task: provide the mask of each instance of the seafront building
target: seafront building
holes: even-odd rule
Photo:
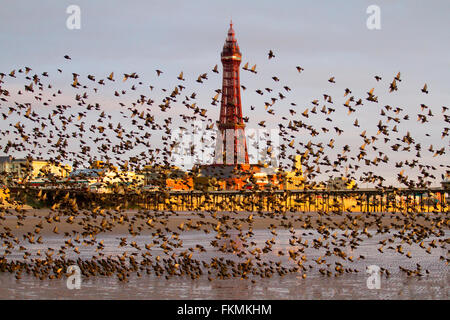
[[[133,171],[123,170],[119,170],[116,166],[110,165],[102,161],[93,161],[88,168],[74,170],[64,183],[72,188],[77,188],[88,189],[89,191],[101,193],[111,193],[119,187],[123,190],[127,189],[140,188],[144,187],[144,175],[138,173]]]
[[[0,171],[3,182],[9,181],[7,180],[19,183],[34,181],[44,179],[60,179],[68,177],[72,169],[70,165],[64,164],[58,164],[48,160],[38,159],[31,159],[25,158],[15,159],[10,156],[0,157]]]

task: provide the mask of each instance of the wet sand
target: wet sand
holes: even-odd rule
[[[167,279],[163,276],[148,275],[143,271],[140,277],[134,273],[130,275],[128,282],[121,282],[116,277],[94,276],[83,276],[80,290],[69,290],[66,285],[67,278],[40,280],[23,272],[20,280],[15,279],[13,274],[0,272],[0,299],[194,299],[376,299],[448,299],[450,287],[448,265],[438,257],[446,254],[446,250],[440,247],[434,248],[429,255],[416,244],[403,244],[406,250],[412,251],[412,259],[390,250],[381,255],[377,250],[377,243],[386,235],[374,235],[369,239],[365,239],[361,245],[350,253],[355,256],[364,255],[366,259],[357,259],[348,266],[360,271],[356,273],[345,273],[338,277],[321,275],[316,269],[309,270],[304,280],[298,272],[281,276],[263,277],[251,275],[249,279],[232,278],[209,281],[205,275],[193,281],[189,276],[177,276]],[[217,252],[210,245],[210,240],[214,238],[212,234],[207,235],[197,232],[185,232],[181,237],[185,247],[193,247],[198,244],[203,245],[208,251],[195,258],[206,261],[217,256]],[[368,289],[367,284],[368,274],[365,269],[370,265],[377,265],[390,270],[390,276],[381,275],[381,289]],[[127,235],[104,235],[105,255],[119,255],[126,251],[129,255],[137,249],[130,247],[118,247],[118,237]],[[65,240],[60,236],[53,236],[45,239],[43,244],[27,245],[27,250],[32,251],[49,247],[58,248]],[[273,250],[290,250],[289,240],[290,236],[288,230],[279,230]],[[252,239],[259,247],[263,247],[265,241],[272,236],[268,230],[256,230]],[[285,256],[277,256],[276,252],[270,252],[262,257],[262,262],[271,260],[281,261],[284,266],[290,266],[294,263]],[[309,260],[308,264],[316,265],[314,260],[323,255],[323,251],[311,247],[304,249]],[[421,267],[422,277],[411,277],[400,271],[399,266],[415,270],[419,263]],[[96,253],[93,247],[80,247],[80,258],[87,259]],[[316,232],[309,233],[304,230],[296,230],[297,234],[307,233],[302,238],[311,241],[320,235]],[[133,238],[140,247],[149,240],[146,235]],[[163,255],[163,250],[155,245],[150,252],[154,255]],[[20,258],[20,251],[16,249],[11,258]],[[328,257],[329,263],[340,262],[338,258]],[[226,254],[227,259],[240,259],[232,254]],[[395,246],[401,240],[396,240]],[[72,253],[72,259],[77,257]],[[429,270],[429,275],[424,270]],[[447,231],[445,237],[449,236]]]
[[[219,256],[242,262],[248,257],[220,251],[210,243],[216,236],[215,228],[218,223],[232,235],[239,228],[244,231],[252,227],[254,233],[246,240],[256,242],[251,248],[263,248],[269,239],[274,239],[272,250],[262,255],[261,262],[280,262],[283,266],[292,267],[295,262],[289,258],[288,252],[293,248],[287,224],[291,223],[297,235],[310,242],[311,246],[305,248],[304,254],[308,256],[307,276],[304,280],[300,273],[292,273],[282,276],[275,274],[269,278],[253,275],[248,279],[232,278],[210,280],[204,275],[194,281],[185,275],[167,279],[143,272],[140,276],[133,272],[125,283],[115,277],[95,276],[83,276],[81,290],[71,290],[67,288],[65,278],[40,280],[24,272],[18,280],[9,272],[0,272],[0,299],[332,299],[448,299],[449,285],[448,263],[442,257],[448,256],[448,213],[416,215],[374,213],[326,214],[296,212],[272,216],[268,213],[228,212],[213,214],[205,212],[146,212],[135,210],[119,211],[73,212],[73,221],[69,223],[70,214],[46,209],[19,212],[11,211],[2,215],[0,226],[2,232],[10,230],[19,240],[26,232],[35,232],[38,225],[42,243],[29,243],[25,241],[12,247],[7,260],[23,260],[23,251],[18,246],[23,245],[34,259],[38,251],[44,252],[49,248],[56,252],[66,241],[65,233],[80,232],[85,238],[94,233],[97,241],[104,243],[103,256],[116,258],[124,253],[133,254],[139,259],[139,250],[129,245],[123,247],[119,244],[122,237],[134,241],[141,248],[154,239],[154,230],[167,228],[178,232],[183,245],[167,253],[158,243],[149,250],[153,257],[160,256],[164,258],[173,253],[179,254],[184,250],[193,249],[199,244],[207,250],[202,253],[196,251],[192,259],[207,261]],[[326,248],[313,246],[314,241],[323,235],[317,231],[325,226],[330,229],[337,229],[336,245],[355,259],[347,266],[359,271],[343,274],[339,277],[322,275],[318,270],[317,259],[324,256]],[[428,252],[413,241],[411,245],[398,238],[393,237],[392,247],[402,243],[406,252],[411,252],[411,257],[386,248],[383,254],[378,252],[379,242],[404,228],[421,232],[427,230],[426,248],[434,238],[439,245]],[[374,290],[368,289],[366,267],[376,265],[390,270],[390,277],[382,276],[381,289]],[[79,254],[69,249],[65,255],[67,259],[89,260],[98,255],[97,246],[79,244]],[[362,232],[366,226],[368,231],[357,248],[351,249],[345,231],[358,230]],[[411,277],[399,270],[400,266],[415,270],[420,263],[422,277]],[[391,228],[391,234],[377,234],[377,217],[380,226]],[[326,259],[329,264],[341,261],[337,256],[331,256]],[[137,231],[140,226],[143,230],[131,237],[130,231]],[[269,231],[271,224],[276,230],[275,236]],[[183,222],[183,232],[178,228]],[[0,254],[4,252],[5,248],[0,248]],[[199,223],[200,229],[194,228]],[[55,225],[59,229],[54,232]],[[207,235],[205,229],[211,231]]]

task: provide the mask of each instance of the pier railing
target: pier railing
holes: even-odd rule
[[[107,207],[119,206],[131,208],[144,208],[150,210],[197,211],[248,211],[299,212],[330,212],[334,211],[363,212],[448,212],[450,190],[441,188],[421,189],[398,189],[388,190],[368,189],[346,190],[291,190],[259,191],[146,191],[119,193],[102,193],[90,192],[77,189],[53,189],[45,190],[34,188],[12,188],[11,193],[16,200],[23,203],[41,199],[45,193],[45,203],[41,202],[41,206],[51,206],[57,201],[81,208],[103,205]]]
[[[315,212],[322,211],[326,212],[339,211],[364,212],[448,212],[448,190],[441,189],[413,190],[380,191],[367,189],[369,190],[304,190],[276,191],[272,192],[264,191],[221,191],[201,192],[197,191],[189,192],[149,193],[145,195],[145,208],[155,210],[193,211],[198,210],[229,211],[244,211]]]

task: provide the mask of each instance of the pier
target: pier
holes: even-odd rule
[[[449,212],[449,189],[438,188],[420,189],[392,189],[387,190],[375,189],[333,190],[305,190],[243,191],[128,191],[105,193],[100,193],[76,189],[11,188],[11,198],[20,203],[51,207],[54,203],[88,209],[100,205],[112,208],[117,206],[139,208],[158,211],[192,211],[281,212],[360,212],[364,213],[375,212]],[[45,197],[45,201],[39,200]]]

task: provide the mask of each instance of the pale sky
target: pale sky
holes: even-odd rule
[[[218,119],[219,106],[209,105],[215,89],[221,88],[221,74],[212,73],[211,69],[218,63],[221,72],[220,54],[231,18],[243,58],[243,63],[257,64],[258,74],[254,74],[241,70],[241,84],[248,88],[241,92],[244,116],[251,117],[247,127],[256,127],[259,121],[266,120],[268,128],[277,128],[282,116],[303,121],[318,127],[327,126],[332,129],[335,125],[346,132],[337,138],[334,129],[313,139],[327,144],[331,138],[335,139],[335,149],[330,152],[330,158],[346,144],[354,146],[355,152],[361,144],[360,132],[367,127],[368,135],[375,135],[382,107],[386,105],[403,108],[410,116],[410,120],[399,125],[399,138],[409,131],[422,146],[422,160],[424,164],[449,165],[449,138],[441,139],[441,131],[450,125],[443,121],[441,106],[450,106],[450,82],[448,74],[450,69],[450,1],[444,1],[263,1],[49,1],[0,0],[0,72],[7,74],[12,70],[30,66],[35,73],[49,72],[49,81],[56,87],[64,88],[65,103],[73,103],[74,90],[70,87],[72,71],[78,73],[85,84],[90,84],[86,76],[93,73],[98,81],[113,71],[118,79],[114,85],[108,83],[92,98],[113,116],[118,116],[118,100],[112,94],[116,90],[128,90],[131,85],[120,81],[123,73],[137,72],[144,85],[154,85],[156,90],[144,93],[159,102],[165,95],[160,88],[171,90],[180,82],[175,78],[183,70],[187,95],[197,91],[199,107],[208,109],[208,116],[214,120]],[[332,95],[336,112],[332,114],[333,122],[327,123],[323,114],[312,115],[307,119],[299,115],[307,108],[312,109],[311,100],[320,99],[319,110],[323,106],[323,93]],[[81,30],[69,30],[66,26],[66,8],[73,4],[81,8]],[[374,4],[381,8],[381,30],[370,30],[366,27],[367,7]],[[387,148],[383,150],[392,158],[390,166],[377,168],[381,174],[395,177],[392,165],[397,161],[414,158],[415,152],[394,154]],[[356,99],[362,98],[365,104],[349,117],[343,104],[347,98],[343,97],[345,88],[349,88]],[[283,90],[285,84],[291,88],[287,98],[274,104],[275,116],[264,111],[264,102]],[[426,124],[418,124],[417,119],[421,103],[428,105],[435,116]],[[396,92],[388,93],[389,83],[400,70],[402,79]],[[425,151],[431,143],[436,148],[445,147],[447,154],[433,158],[431,153]],[[4,88],[23,88],[24,83],[6,76]],[[372,87],[380,99],[377,105],[364,100]],[[296,142],[307,143],[312,137],[297,132]],[[208,80],[203,84],[196,83],[197,75],[208,72]],[[174,107],[168,113],[175,117],[187,109],[181,105],[178,109]],[[260,96],[254,90],[269,87],[274,91]],[[132,97],[124,96],[121,101],[133,102],[139,95],[137,91]],[[426,82],[429,89],[428,96],[419,91]],[[267,60],[268,50],[273,50],[275,58]],[[295,109],[298,113],[293,117],[289,114],[288,109]],[[297,64],[305,69],[300,75],[296,70]],[[156,76],[156,68],[164,71],[160,78]],[[326,80],[335,75],[336,83],[332,84]],[[357,117],[361,127],[357,128],[352,125]],[[70,62],[62,58],[67,54],[73,58]],[[9,126],[3,120],[0,129],[5,129]],[[374,78],[375,74],[383,77],[379,83]],[[280,82],[273,82],[272,76],[280,77]],[[56,68],[64,69],[62,74],[57,73]],[[367,157],[372,159],[376,156],[374,152]],[[6,141],[2,141],[0,147],[4,147]]]

